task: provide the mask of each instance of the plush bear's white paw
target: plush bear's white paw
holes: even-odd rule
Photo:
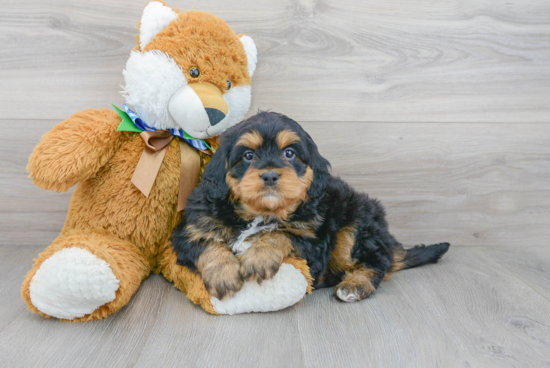
[[[55,253],[42,264],[31,281],[29,289],[31,302],[38,310],[47,315],[62,319],[70,319],[79,318],[91,313],[101,306],[115,299],[115,293],[119,286],[119,281],[113,273],[108,263],[83,249],[74,247],[75,248],[65,248]]]
[[[277,273],[272,279],[263,281],[261,285],[256,282],[245,282],[241,290],[232,297],[222,301],[216,298],[212,297],[211,302],[215,311],[220,314],[227,314],[231,315],[241,313],[277,311],[295,304],[302,299],[306,292],[307,288],[307,281],[300,270],[289,264],[283,263]]]

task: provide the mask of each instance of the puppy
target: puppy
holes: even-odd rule
[[[448,243],[416,247],[406,250],[389,232],[383,207],[378,201],[356,191],[340,179],[330,175],[328,161],[320,155],[314,142],[298,123],[283,115],[270,112],[262,112],[226,131],[221,138],[220,146],[207,166],[199,185],[188,198],[185,215],[173,235],[173,247],[178,255],[177,263],[200,273],[207,289],[212,296],[222,299],[239,291],[245,280],[260,281],[274,277],[285,256],[301,257],[306,260],[317,288],[337,285],[334,293],[340,300],[348,302],[364,299],[374,293],[381,281],[396,271],[435,262],[450,248]]]

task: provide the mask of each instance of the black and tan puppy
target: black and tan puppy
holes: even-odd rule
[[[366,298],[376,290],[383,279],[396,271],[435,262],[450,248],[448,243],[416,247],[407,250],[389,233],[384,210],[380,203],[364,194],[357,192],[340,179],[329,175],[329,162],[320,155],[316,145],[299,124],[287,117],[276,113],[262,112],[227,131],[222,137],[221,145],[206,168],[201,182],[188,199],[184,218],[174,233],[173,246],[178,255],[178,263],[200,273],[207,289],[214,297],[222,298],[240,290],[244,280],[264,280],[274,276],[285,256],[292,255],[306,259],[316,288],[337,285],[335,295],[342,301],[354,301]],[[242,247],[245,237],[250,247]],[[234,254],[242,255],[240,262]]]

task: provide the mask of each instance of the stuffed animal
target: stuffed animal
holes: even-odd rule
[[[196,185],[217,144],[216,136],[243,119],[249,108],[251,100],[250,80],[257,62],[257,51],[253,41],[249,36],[235,34],[224,21],[206,12],[173,10],[162,2],[153,0],[145,8],[139,24],[138,45],[131,53],[123,73],[125,79],[124,94],[127,103],[123,108],[81,111],[57,125],[43,137],[31,155],[27,169],[34,183],[41,188],[62,192],[77,184],[61,234],[38,257],[22,284],[22,296],[32,312],[69,321],[85,321],[104,318],[124,306],[151,272],[161,273],[192,300],[212,314],[228,314],[282,309],[299,301],[311,287],[309,272],[304,260],[288,259],[276,277],[262,284],[248,284],[231,300],[217,300],[208,294],[199,275],[179,265],[170,245],[171,233],[178,223],[188,194]]]

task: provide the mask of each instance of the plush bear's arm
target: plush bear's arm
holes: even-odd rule
[[[91,109],[79,112],[57,125],[49,132],[44,135],[34,150],[30,157],[27,169],[34,184],[44,189],[53,190],[60,192],[66,191],[72,186],[79,182],[94,176],[97,171],[109,160],[119,147],[121,143],[129,137],[129,133],[116,131],[121,120],[117,113],[108,109]]]

